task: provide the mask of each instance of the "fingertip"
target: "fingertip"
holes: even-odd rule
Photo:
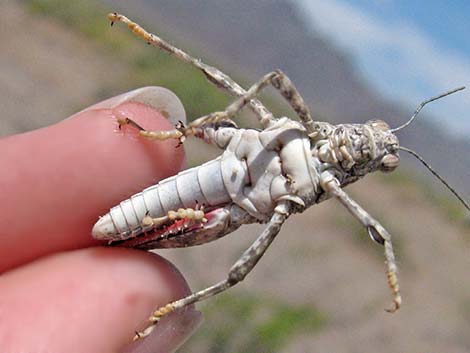
[[[129,102],[139,103],[147,106],[158,112],[161,112],[173,125],[181,121],[185,123],[186,121],[186,114],[183,105],[175,93],[163,87],[155,86],[148,86],[136,89],[105,100],[95,104],[69,118],[72,118],[84,111],[103,109],[113,109],[125,103],[131,103]]]

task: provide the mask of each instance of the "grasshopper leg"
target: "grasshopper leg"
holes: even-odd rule
[[[191,294],[184,298],[177,300],[157,309],[149,319],[150,325],[142,331],[137,333],[133,340],[142,338],[150,334],[160,319],[167,314],[218,294],[233,286],[244,279],[246,276],[254,267],[261,258],[280,230],[282,225],[289,215],[289,208],[287,203],[283,203],[278,205],[266,228],[250,247],[245,251],[236,263],[232,266],[226,279],[212,286]]]
[[[333,175],[328,172],[324,172],[321,176],[321,185],[324,190],[338,199],[348,210],[356,218],[366,227],[371,237],[376,241],[384,245],[387,271],[387,280],[393,295],[393,303],[392,307],[385,310],[392,313],[399,309],[402,303],[397,275],[397,268],[390,234],[388,232],[381,224],[370,215],[345,192],[341,188],[338,181]]]
[[[297,89],[288,77],[281,70],[276,70],[265,75],[258,81],[254,84],[242,95],[227,107],[225,111],[217,112],[199,118],[190,124],[190,126],[193,124],[200,125],[206,123],[213,123],[228,119],[232,117],[237,113],[261,92],[265,88],[270,85],[276,88],[297,114],[309,134],[316,133],[315,122],[314,122],[308,107]]]
[[[143,218],[141,222],[143,229],[154,228],[158,227],[167,223],[172,222],[179,220],[184,220],[205,223],[207,222],[203,209],[181,208],[175,211],[169,211],[166,216],[154,218],[149,215],[147,215]]]
[[[183,123],[178,123],[173,130],[157,130],[153,131],[147,130],[141,126],[133,120],[127,117],[118,117],[117,121],[119,125],[119,130],[124,126],[129,126],[137,130],[140,136],[153,141],[157,140],[161,141],[169,139],[176,139],[180,141],[184,140],[185,136],[184,131],[182,131]]]
[[[218,69],[204,63],[199,59],[193,57],[187,53],[162,39],[158,36],[149,32],[125,16],[116,13],[112,13],[107,16],[112,24],[116,22],[124,22],[133,33],[144,40],[148,43],[172,55],[178,59],[201,70],[209,82],[213,83],[218,88],[236,96],[241,96],[247,92],[236,82],[230,77]],[[249,102],[252,110],[257,116],[259,121],[263,127],[269,126],[272,122],[276,120],[273,116],[259,100],[254,99]]]

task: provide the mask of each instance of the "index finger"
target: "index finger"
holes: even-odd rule
[[[49,127],[18,135],[11,136],[0,140],[0,164],[2,168],[0,175],[0,193],[2,200],[0,207],[0,271],[4,270],[56,251],[74,249],[94,244],[90,232],[99,215],[106,213],[111,206],[163,178],[176,173],[185,161],[182,149],[175,149],[176,141],[170,141],[154,143],[138,138],[135,134],[117,131],[116,115],[125,115],[149,129],[158,130],[172,129],[172,125],[165,116],[172,113],[148,105],[149,101],[144,99],[145,105],[134,100],[115,106],[109,102],[110,108],[105,103],[77,114],[71,118]],[[170,105],[175,106],[175,95]]]

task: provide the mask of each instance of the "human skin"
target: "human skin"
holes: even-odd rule
[[[161,179],[176,173],[184,164],[184,149],[175,149],[176,141],[157,142],[145,141],[129,129],[117,130],[116,115],[123,114],[149,129],[169,129],[173,127],[160,113],[149,106],[138,102],[124,102],[116,107],[106,108],[106,104],[83,111],[53,126],[0,139],[0,196],[0,343],[0,351],[5,352],[150,352],[172,352],[181,344],[200,322],[200,315],[192,309],[172,315],[160,323],[152,336],[142,341],[141,346],[126,346],[131,340],[135,330],[144,328],[149,314],[158,306],[187,295],[190,291],[181,274],[167,261],[157,255],[137,250],[107,247],[91,238],[90,231],[99,216],[124,199]]]

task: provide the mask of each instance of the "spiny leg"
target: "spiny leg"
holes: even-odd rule
[[[282,225],[289,215],[288,210],[288,204],[284,203],[277,206],[275,212],[271,218],[267,226],[262,233],[256,240],[243,254],[230,270],[227,279],[224,280],[212,286],[194,293],[186,297],[168,304],[155,311],[149,319],[151,323],[144,331],[138,333],[134,338],[135,340],[147,336],[154,328],[160,318],[169,313],[213,296],[222,292],[233,286],[244,279],[246,276],[254,267],[263,255],[276,236],[279,232]]]
[[[154,228],[165,224],[171,222],[178,220],[187,220],[205,223],[207,222],[204,212],[202,208],[198,209],[188,208],[181,208],[176,211],[172,210],[168,212],[166,216],[154,218],[149,215],[147,215],[142,219],[141,224],[143,229]]]
[[[133,33],[143,39],[148,43],[174,56],[180,60],[201,70],[208,80],[219,88],[226,91],[235,96],[240,96],[246,93],[244,89],[230,77],[216,68],[208,65],[191,56],[182,50],[170,44],[156,35],[148,32],[139,25],[121,14],[113,13],[107,15],[112,24],[115,22],[124,22]],[[250,105],[255,114],[258,116],[260,123],[264,128],[269,126],[275,119],[273,116],[259,100],[251,100]]]
[[[183,125],[181,122],[176,125],[174,129],[170,130],[157,130],[153,131],[147,130],[131,119],[126,117],[118,117],[117,121],[119,125],[119,129],[126,125],[138,130],[139,135],[145,138],[153,141],[157,140],[161,141],[169,139],[177,139],[182,143],[186,135],[185,135],[183,130]]]
[[[394,312],[400,308],[402,301],[397,276],[397,268],[390,234],[388,232],[380,223],[371,216],[347,194],[342,190],[334,176],[328,172],[324,172],[321,176],[321,185],[324,190],[337,198],[350,212],[354,216],[366,227],[371,237],[376,241],[384,245],[387,270],[387,280],[393,294],[393,306],[385,311]]]
[[[218,128],[227,127],[236,127],[236,125],[231,119],[225,119],[212,123],[212,122],[197,124],[191,124],[187,127],[181,122],[177,123],[174,129],[170,130],[156,130],[154,131],[146,130],[130,118],[124,117],[118,117],[119,130],[122,126],[127,125],[138,130],[140,136],[152,141],[157,140],[161,141],[169,139],[175,139],[179,140],[178,146],[181,145],[188,136],[192,136],[203,139],[208,143],[219,145],[221,145],[215,133]],[[228,137],[231,134],[227,132],[224,137]]]
[[[318,127],[313,120],[308,107],[297,89],[287,76],[280,70],[277,70],[267,74],[254,84],[241,96],[227,107],[225,111],[212,113],[194,120],[189,126],[199,126],[206,123],[219,121],[231,118],[262,91],[266,86],[270,84],[276,89],[277,89],[297,114],[309,135],[312,134],[317,133]]]

